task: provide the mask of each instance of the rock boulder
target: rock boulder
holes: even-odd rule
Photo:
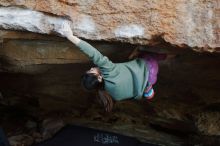
[[[115,1],[103,0],[40,0],[36,1],[18,0],[4,0],[0,2],[1,7],[0,8],[0,28],[6,29],[25,30],[39,33],[54,34],[59,30],[60,24],[63,20],[71,21],[74,34],[85,39],[128,42],[134,44],[142,44],[142,45],[158,43],[162,40],[174,45],[182,47],[187,46],[191,47],[198,51],[207,51],[211,52],[220,50],[220,30],[220,0],[205,0],[207,1],[193,0],[156,1],[150,0],[119,0]]]

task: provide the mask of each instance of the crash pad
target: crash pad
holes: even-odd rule
[[[140,142],[135,138],[114,133],[104,131],[90,128],[72,125],[67,125],[69,126],[66,126],[62,129],[53,137],[52,138],[38,144],[32,145],[35,146],[138,146],[144,144],[142,143]],[[157,146],[155,145],[149,144],[145,144],[143,145],[146,146]]]

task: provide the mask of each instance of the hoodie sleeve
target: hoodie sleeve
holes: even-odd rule
[[[88,56],[91,61],[93,61],[93,63],[99,67],[101,71],[105,72],[106,71],[111,71],[115,66],[115,64],[111,61],[107,58],[109,57],[104,56],[95,48],[88,43],[82,40],[75,46],[79,47],[80,50]]]

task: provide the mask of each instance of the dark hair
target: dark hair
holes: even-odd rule
[[[95,90],[95,88],[98,94],[98,100],[101,105],[103,105],[104,109],[108,112],[110,112],[112,110],[113,106],[113,101],[111,95],[105,90],[104,89],[104,83],[103,81],[101,82],[98,81],[98,77],[92,73],[85,73],[82,77],[82,81],[81,81],[84,88],[88,90]]]
[[[103,84],[103,82],[99,82],[98,78],[95,74],[91,73],[86,73],[82,76],[82,80],[81,81],[84,88],[88,90],[92,90],[102,88]]]

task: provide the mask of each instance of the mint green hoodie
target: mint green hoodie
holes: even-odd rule
[[[132,98],[136,99],[140,99],[142,96],[146,86],[148,80],[148,76],[149,72],[145,62],[143,59],[136,59],[128,62],[122,63],[112,63],[107,57],[102,55],[99,51],[86,42],[81,40],[77,45],[80,49],[83,52],[92,60],[94,64],[98,66],[103,76],[104,81],[105,89],[112,97],[113,99],[118,101]]]

